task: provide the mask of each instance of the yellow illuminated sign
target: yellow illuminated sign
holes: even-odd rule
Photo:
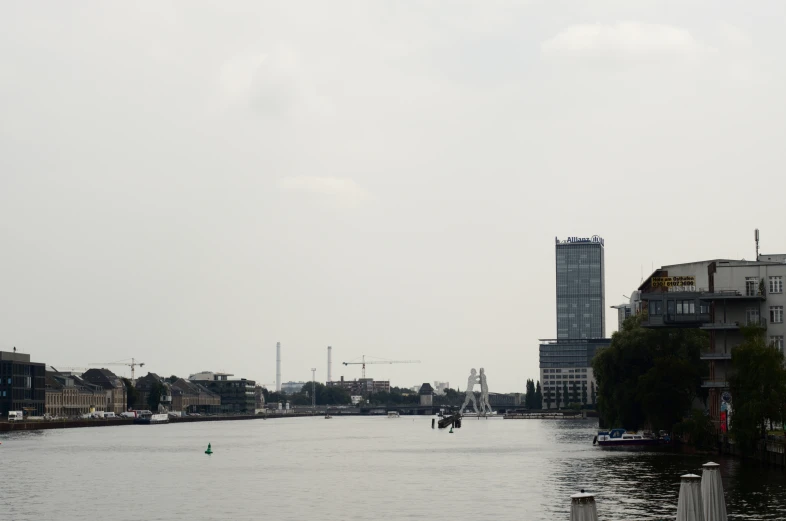
[[[678,287],[695,286],[695,276],[677,276],[675,277],[652,277],[651,282],[651,288],[666,287]]]

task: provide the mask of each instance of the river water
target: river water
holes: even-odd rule
[[[471,518],[482,520],[569,520],[570,495],[583,488],[595,493],[600,520],[650,520],[675,518],[680,474],[699,471],[706,458],[669,454],[610,452],[591,446],[597,423],[591,420],[575,421],[468,419],[454,433],[430,428],[431,417],[403,417],[394,420],[384,417],[300,418],[41,431],[0,435],[0,509],[0,518],[16,521],[110,519],[114,521],[289,520],[453,520]],[[720,462],[730,519],[786,520],[786,472],[734,459],[715,459]],[[213,456],[203,454],[208,442],[212,443]]]

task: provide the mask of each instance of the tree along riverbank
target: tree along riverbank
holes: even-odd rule
[[[598,403],[601,428],[622,427],[629,430],[665,430],[688,450],[713,451],[786,466],[786,440],[781,429],[786,422],[786,367],[783,352],[760,325],[740,326],[744,341],[730,348],[731,364],[726,375],[730,389],[724,398],[725,418],[711,418],[707,389],[702,387],[702,380],[708,373],[707,362],[700,357],[707,350],[709,343],[706,331],[674,328],[650,329],[641,326],[641,316],[626,319],[621,330],[613,334],[611,344],[598,352],[592,363],[599,388]]]

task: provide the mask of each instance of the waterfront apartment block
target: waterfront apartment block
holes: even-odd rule
[[[234,374],[226,373],[215,373],[207,371],[189,376],[189,381],[197,383],[203,386],[220,397],[220,411],[223,413],[253,413],[256,408],[257,399],[256,398],[255,381],[243,378],[239,379],[228,379]]]
[[[65,374],[54,371],[46,371],[45,390],[45,413],[54,417],[64,417],[77,416],[98,411],[105,411],[107,403],[106,394],[103,388],[92,384],[75,375]]]
[[[6,417],[9,411],[23,411],[26,416],[43,416],[45,412],[45,364],[31,362],[29,354],[19,353],[14,350],[14,352],[0,351],[0,417]]]
[[[363,378],[355,380],[345,380],[343,376],[341,376],[341,380],[329,382],[326,385],[340,387],[347,390],[352,396],[366,396],[370,394],[381,392],[390,392],[390,381],[378,381],[367,378]]]
[[[708,332],[710,347],[700,358],[708,362],[708,373],[702,385],[709,390],[708,408],[711,416],[721,430],[725,429],[721,413],[723,401],[733,399],[728,393],[731,368],[731,349],[743,341],[742,327],[751,326],[762,328],[771,344],[780,350],[784,350],[786,296],[783,291],[783,283],[786,278],[785,255],[760,255],[757,261],[732,260],[722,259],[664,266],[657,270],[640,285],[635,309],[644,315],[642,325],[650,328],[669,327],[697,328]]]
[[[127,410],[127,392],[123,381],[110,370],[103,368],[101,369],[90,369],[82,374],[82,378],[89,383],[98,386],[104,390],[105,398],[105,411],[119,414]]]
[[[220,396],[199,383],[180,378],[171,384],[172,406],[172,411],[181,411],[191,413],[216,413],[220,412],[221,400]]]
[[[544,408],[554,408],[563,407],[571,403],[594,404],[595,384],[591,363],[597,349],[609,345],[610,340],[605,339],[605,293],[604,240],[597,235],[589,238],[571,237],[564,240],[555,239],[556,281],[556,317],[557,335],[555,339],[541,340],[539,348],[540,374]],[[565,388],[566,384],[568,392],[566,397]]]

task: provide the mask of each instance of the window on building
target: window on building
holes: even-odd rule
[[[675,313],[675,301],[671,300],[667,301],[667,314],[670,315],[674,315]]]
[[[771,323],[783,323],[783,306],[770,306],[770,319]]]
[[[695,314],[695,302],[691,300],[686,300],[684,301],[677,301],[676,306],[676,312],[678,315],[683,314]]]
[[[650,300],[649,303],[649,314],[652,315],[662,315],[662,301],[656,300]]]
[[[783,291],[782,276],[769,276],[769,293],[782,293]]]
[[[759,308],[747,308],[746,313],[746,317],[747,325],[757,325],[760,323]]]
[[[781,336],[772,336],[771,335],[770,340],[774,347],[782,351],[783,351],[784,345],[784,336],[780,335]]]
[[[756,296],[758,293],[758,277],[746,277],[745,282],[746,296]]]

